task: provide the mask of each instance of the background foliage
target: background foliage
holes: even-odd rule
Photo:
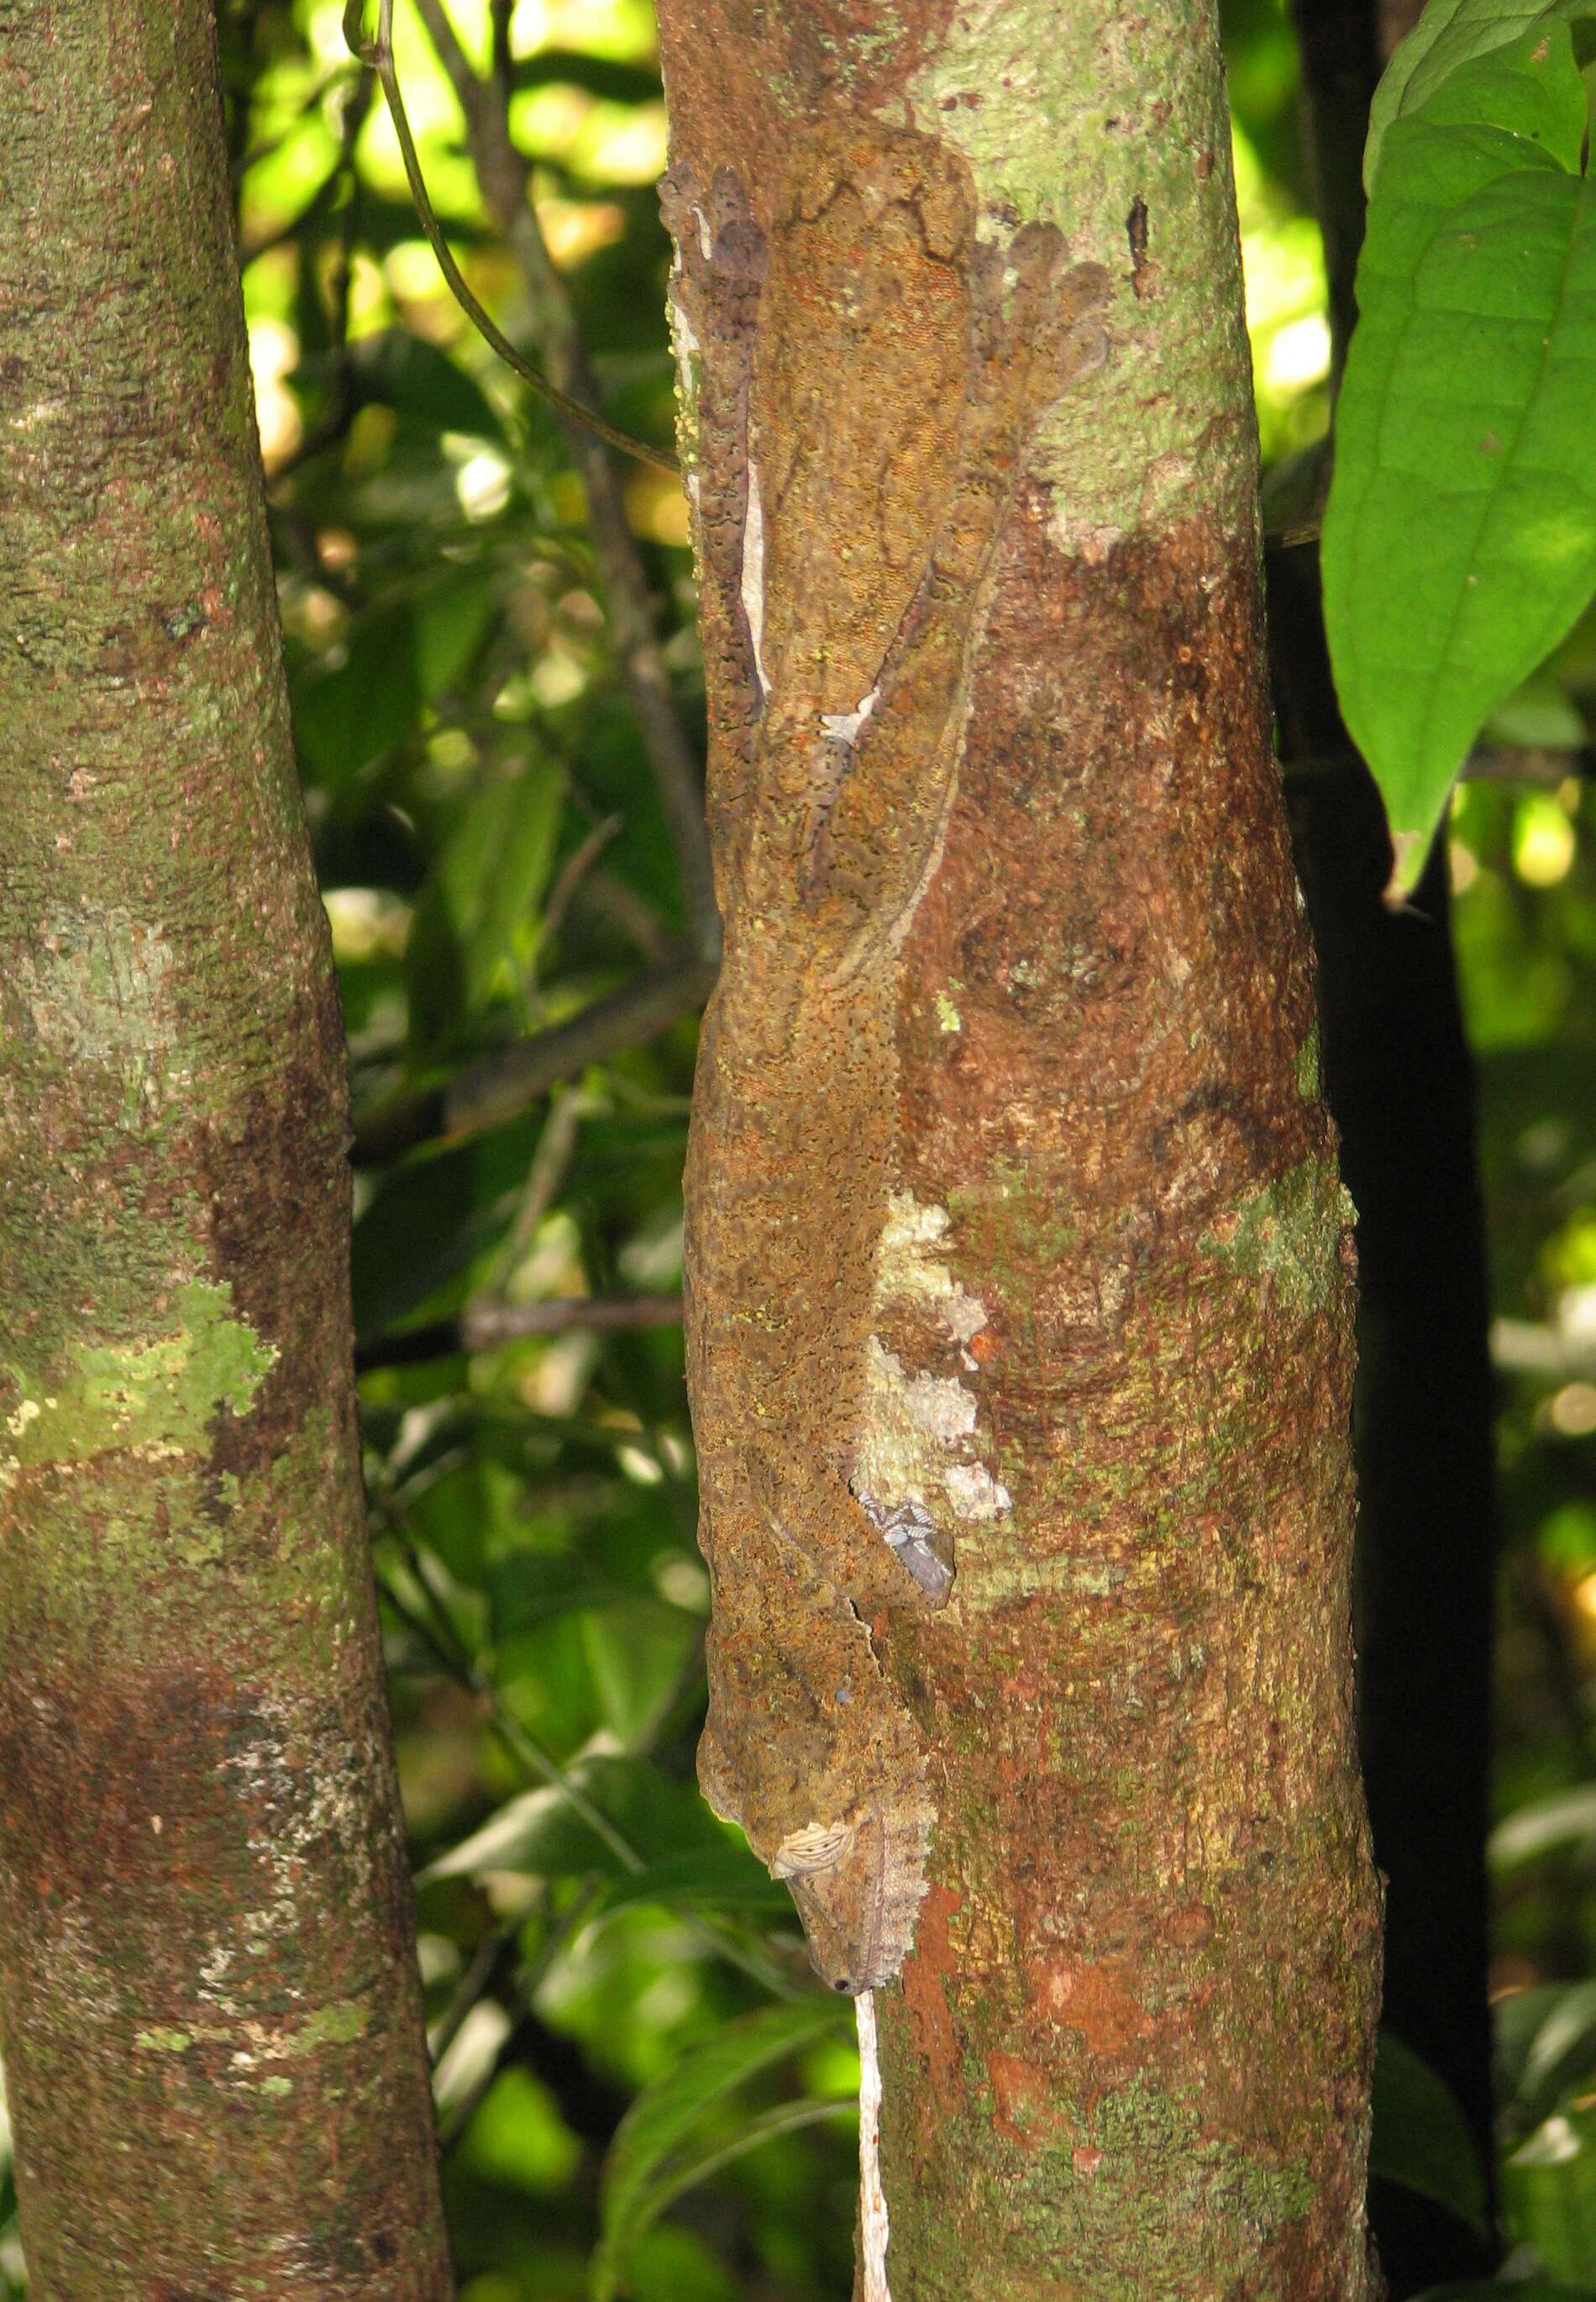
[[[682,1162],[693,1024],[665,1000],[663,1027],[566,1051],[514,1113],[444,1148],[428,1138],[358,1168],[354,1272],[367,1458],[455,2239],[465,2302],[563,2302],[625,2291],[644,2302],[819,2302],[848,2290],[853,2223],[852,2034],[811,1982],[787,1903],[693,1789],[708,1584],[698,1555],[679,1328]],[[681,970],[693,945],[654,746],[645,750],[609,635],[616,565],[589,533],[587,491],[559,426],[468,329],[421,237],[390,123],[343,44],[340,0],[223,0],[223,40],[248,308],[300,758],[344,996],[357,1108],[387,1109]],[[1587,623],[1488,727],[1448,828],[1470,1025],[1482,1071],[1507,1524],[1499,1693],[1497,1957],[1506,2212],[1518,2269],[1596,2289],[1596,844],[1586,786],[1596,627]],[[434,202],[476,293],[534,357],[573,312],[610,416],[657,443],[669,441],[673,384],[662,315],[668,253],[654,201],[666,132],[645,0],[459,0],[452,21],[477,65],[495,55],[558,291],[491,227],[458,103],[416,14],[399,10],[397,55]],[[1227,34],[1264,458],[1274,464],[1315,441],[1327,418],[1323,269],[1298,151],[1294,41],[1276,0],[1234,0]],[[667,475],[613,466],[659,633],[658,696],[696,750],[702,704],[682,500]],[[1480,2176],[1425,2071],[1397,2050],[1382,2058],[1379,2149],[1385,2170],[1479,2214]],[[14,2230],[4,2224],[0,2271],[21,2291]]]

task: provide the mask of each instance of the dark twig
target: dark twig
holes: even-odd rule
[[[588,429],[626,454],[673,475],[677,468],[674,457],[636,440],[560,389],[517,350],[469,287],[454,259],[427,190],[391,53],[392,0],[379,0],[379,28],[375,42],[366,42],[363,29],[365,0],[349,0],[344,17],[344,37],[353,55],[376,72],[391,113],[418,219],[455,299],[499,357],[567,419]]]
[[[676,705],[659,645],[657,618],[649,580],[628,520],[618,475],[601,441],[568,420],[561,426],[587,493],[593,554],[611,625],[619,677],[635,715],[647,758],[663,805],[687,905],[694,946],[701,958],[718,956],[720,935],[697,762]],[[567,290],[550,255],[533,203],[529,166],[508,133],[507,82],[480,79],[462,47],[441,0],[417,0],[418,11],[459,102],[484,204],[510,247],[525,283],[534,335],[550,376],[570,399],[590,401],[597,395]]]
[[[514,1118],[551,1087],[593,1063],[647,1042],[703,1003],[713,985],[717,969],[697,958],[633,983],[593,1004],[566,1023],[509,1045],[465,1067],[452,1080],[435,1088],[400,1095],[356,1118],[352,1156],[356,1164],[380,1163],[433,1138],[454,1138]]]
[[[442,1357],[481,1350],[524,1338],[581,1332],[604,1332],[665,1328],[680,1324],[684,1310],[679,1296],[644,1295],[633,1297],[553,1298],[521,1304],[497,1303],[465,1309],[457,1319],[436,1322],[406,1332],[379,1337],[356,1349],[357,1373],[380,1367],[419,1364]]]

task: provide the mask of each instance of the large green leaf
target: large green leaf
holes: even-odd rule
[[[1548,2000],[1523,2047],[1508,2109],[1519,2132],[1539,2125],[1564,2104],[1565,2096],[1589,2089],[1596,2071],[1596,1979],[1523,1995]]]
[[[1503,1871],[1550,1853],[1587,1846],[1596,1838],[1596,1784],[1585,1784],[1538,1799],[1504,1819],[1491,1834],[1488,1849],[1491,1868]]]
[[[1490,2235],[1486,2183],[1468,2128],[1450,2091],[1424,2061],[1397,2038],[1382,2031],[1379,2042],[1373,2085],[1373,2127],[1369,2171],[1371,2176],[1399,2183],[1441,2204],[1483,2237]]]
[[[1596,0],[1430,0],[1415,27],[1395,51],[1371,105],[1364,164],[1365,189],[1373,194],[1380,169],[1385,139],[1396,122],[1418,111],[1463,67],[1550,23],[1596,13]]]
[[[533,1790],[510,1800],[491,1820],[426,1870],[427,1879],[498,1871],[540,1877],[601,1875],[617,1879],[633,1874],[558,1786]],[[567,1771],[578,1794],[609,1821],[645,1863],[699,1848],[717,1848],[726,1844],[724,1832],[693,1787],[670,1778],[643,1759],[606,1755],[580,1760]]]
[[[1596,2112],[1569,2110],[1547,2118],[1503,2163],[1502,2178],[1506,2214],[1515,2236],[1528,2244],[1551,2277],[1575,2281],[1588,2278],[1596,2261]]]
[[[532,912],[548,881],[566,789],[565,771],[550,762],[532,761],[487,782],[473,794],[453,836],[446,844],[418,903],[406,961],[413,1052],[424,1058],[445,1046],[497,989],[508,987],[530,958],[536,922]]]
[[[503,423],[476,381],[437,346],[403,327],[381,330],[354,341],[347,352],[352,387],[359,401],[379,403],[437,429],[501,441],[506,438]]]
[[[294,682],[292,699],[296,740],[302,766],[314,779],[335,790],[415,731],[427,709],[463,672],[483,636],[497,604],[500,585],[493,576],[470,569],[434,582],[424,597],[380,606],[363,616],[351,631],[343,661],[333,669],[315,671]]]
[[[676,1910],[697,1911],[748,1910],[785,1917],[794,1909],[786,1886],[770,1877],[747,1849],[728,1837],[718,1846],[708,1845],[652,1861],[640,1872],[617,1879],[605,1890],[594,1915],[606,1915],[639,1903],[658,1903]]]
[[[1467,2281],[1429,2289],[1415,2298],[1415,2302],[1592,2302],[1592,2289],[1551,2283],[1540,2279],[1515,2280],[1509,2283],[1492,2281]]]
[[[834,2000],[816,1997],[765,2008],[726,2026],[711,2037],[678,2057],[665,2074],[641,2093],[617,2130],[604,2169],[601,2203],[601,2240],[592,2263],[592,2302],[609,2302],[621,2289],[621,2273],[628,2248],[663,2207],[693,2180],[701,2178],[727,2155],[723,2133],[709,2147],[689,2148],[706,2112],[752,2076],[843,2026],[848,2013]],[[790,2126],[795,2113],[826,2115],[834,2106],[807,2103],[780,2105]]]
[[[1451,785],[1483,721],[1567,633],[1596,588],[1596,475],[1589,448],[1596,404],[1596,211],[1585,180],[1567,172],[1573,104],[1584,101],[1567,28],[1554,23],[1450,82],[1435,104],[1391,129],[1357,278],[1361,310],[1339,407],[1336,466],[1323,533],[1325,616],[1341,710],[1382,791],[1396,850],[1398,892],[1414,886]],[[1465,97],[1499,118],[1460,122],[1455,115]],[[1538,133],[1521,133],[1500,121],[1534,112]]]

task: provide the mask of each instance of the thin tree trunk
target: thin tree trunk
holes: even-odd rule
[[[0,2012],[25,2247],[38,2302],[173,2302],[188,2297],[442,2302],[449,2293],[407,1883],[360,1491],[347,1293],[347,1110],[333,972],[294,779],[231,234],[212,23],[204,0],[0,0]]]
[[[1274,554],[1269,574],[1269,620],[1280,742],[1292,777],[1292,828],[1319,960],[1326,1094],[1342,1140],[1342,1167],[1359,1212],[1357,1622],[1359,1737],[1375,1853],[1387,1886],[1382,2023],[1442,2076],[1463,2108],[1489,2183],[1494,2162],[1487,1865],[1497,1519],[1486,1245],[1476,1155],[1475,1081],[1456,981],[1444,839],[1410,908],[1393,913],[1382,902],[1390,848],[1380,797],[1340,718],[1324,641],[1316,553],[1295,548]],[[1298,0],[1295,8],[1316,198],[1324,225],[1337,376],[1355,319],[1354,277],[1363,230],[1362,148],[1383,54],[1405,29],[1378,0]],[[1378,2184],[1370,2208],[1383,2270],[1395,2297],[1489,2270],[1495,2250],[1441,2205],[1397,2184]]]
[[[1269,737],[1258,604],[1256,452],[1219,46],[1206,7],[982,0],[965,9],[776,11],[752,0],[664,0],[676,315],[712,717],[711,813],[727,954],[707,1025],[690,1157],[688,1342],[715,1607],[704,1785],[794,1890],[821,1972],[872,2000],[861,2021],[879,2162],[866,2169],[857,2292],[864,2302],[1121,2302],[1124,2296],[1357,2302],[1370,2290],[1362,2199],[1379,1924],[1350,1723],[1349,1216],[1319,1094],[1310,967]]]

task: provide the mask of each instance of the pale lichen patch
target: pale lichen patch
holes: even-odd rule
[[[46,1392],[16,1366],[6,1370],[23,1395],[6,1422],[13,1444],[0,1458],[0,1483],[12,1484],[22,1470],[42,1463],[68,1467],[112,1449],[128,1449],[139,1459],[159,1460],[208,1452],[213,1417],[220,1411],[243,1416],[278,1352],[234,1315],[230,1284],[193,1278],[176,1288],[169,1323],[145,1337],[122,1343],[80,1343],[72,1369]]]
[[[872,1334],[866,1346],[864,1407],[856,1448],[853,1483],[855,1492],[869,1492],[884,1521],[918,1511],[934,1525],[933,1502],[959,1522],[989,1521],[1012,1508],[1012,1497],[976,1453],[979,1409],[976,1395],[958,1375],[906,1367],[900,1355]],[[907,1308],[942,1329],[959,1348],[960,1365],[972,1373],[977,1364],[965,1346],[987,1325],[987,1312],[980,1298],[957,1285],[947,1267],[944,1245],[951,1222],[946,1208],[920,1205],[907,1191],[894,1193],[878,1247],[873,1309],[878,1322]]]
[[[120,1125],[135,1126],[162,1106],[178,1028],[173,991],[174,954],[162,933],[120,906],[52,904],[34,938],[13,955],[4,1004],[11,1029],[47,1058],[74,1070],[108,1070],[122,1080]]]

